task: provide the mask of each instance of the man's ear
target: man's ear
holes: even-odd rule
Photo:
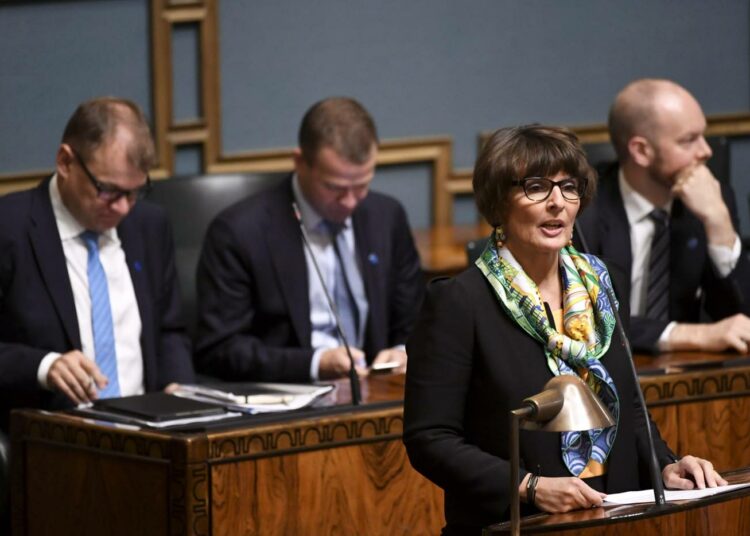
[[[307,163],[304,158],[304,157],[300,148],[295,148],[293,154],[294,168],[297,175],[300,175],[300,171],[306,169]]]
[[[641,167],[649,167],[653,162],[655,156],[655,152],[654,148],[649,140],[642,136],[633,136],[628,142],[628,150],[630,158],[632,161]]]
[[[71,167],[74,159],[72,148],[67,144],[64,143],[59,146],[56,156],[56,171],[59,176],[65,179],[69,176]]]

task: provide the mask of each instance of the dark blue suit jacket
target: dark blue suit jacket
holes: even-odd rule
[[[18,407],[60,408],[71,406],[65,396],[40,389],[37,380],[37,371],[42,358],[51,351],[63,353],[81,347],[77,317],[63,250],[49,196],[49,178],[34,189],[10,194],[0,199],[0,427],[6,428],[9,408]],[[161,389],[171,382],[194,382],[189,341],[185,333],[175,266],[171,230],[161,208],[140,201],[117,228],[133,283],[142,323],[141,345],[144,364],[144,379],[147,392]]]
[[[278,186],[245,199],[223,211],[211,224],[204,242],[197,276],[199,308],[196,347],[196,365],[198,370],[228,379],[266,381],[309,381],[312,355],[308,276],[300,229],[291,207],[293,196],[290,177]],[[403,208],[395,199],[371,191],[357,208],[352,217],[359,264],[369,305],[364,350],[369,361],[381,350],[405,342],[414,321],[423,296],[424,283],[418,257]]]
[[[747,312],[748,305],[743,288],[750,282],[750,266],[744,249],[735,270],[725,278],[719,277],[708,255],[706,234],[702,224],[679,200],[674,200],[670,223],[670,302],[669,321],[688,322],[700,322],[702,309],[715,321],[739,312]],[[618,182],[618,167],[616,163],[602,168],[597,195],[593,202],[578,218],[579,231],[583,234],[589,252],[598,256],[608,264],[615,266],[630,278],[632,270],[632,257],[629,226]],[[669,322],[633,316],[631,320],[631,343],[635,351],[656,352],[658,339]],[[737,215],[733,192],[728,185],[722,183],[722,193],[737,230]],[[580,237],[576,236],[576,247],[581,247]]]

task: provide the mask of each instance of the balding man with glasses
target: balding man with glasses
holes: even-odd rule
[[[7,429],[9,410],[15,407],[61,408],[99,398],[125,396],[164,389],[175,382],[194,381],[189,343],[181,310],[171,233],[165,214],[156,206],[140,202],[151,186],[148,171],[154,162],[154,146],[146,119],[134,102],[105,96],[81,103],[67,124],[56,157],[56,172],[36,188],[0,197],[0,429]]]

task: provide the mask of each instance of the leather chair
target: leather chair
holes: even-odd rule
[[[195,279],[197,267],[202,245],[207,228],[216,215],[223,209],[248,196],[275,185],[289,175],[286,171],[282,173],[202,175],[183,177],[175,177],[167,180],[155,181],[147,200],[165,207],[172,226],[175,245],[175,255],[183,302],[183,306],[186,316],[189,335],[193,335],[197,318],[196,290]]]

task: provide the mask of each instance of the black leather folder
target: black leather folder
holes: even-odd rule
[[[200,417],[222,414],[226,412],[224,406],[189,399],[159,392],[119,398],[99,399],[93,402],[93,407],[98,411],[137,418],[145,421],[158,422],[180,419]]]

